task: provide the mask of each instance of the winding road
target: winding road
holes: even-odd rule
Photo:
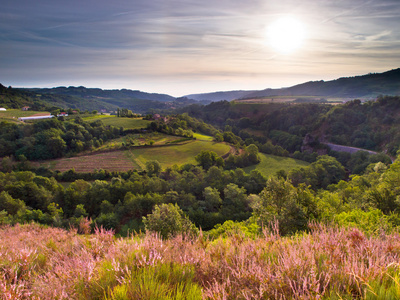
[[[353,147],[340,145],[331,143],[321,143],[327,145],[330,149],[339,152],[347,152],[352,154],[353,153],[360,151],[365,151],[371,154],[378,154],[377,152],[360,148]]]

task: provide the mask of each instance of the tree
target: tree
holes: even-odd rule
[[[223,166],[224,162],[222,158],[218,156],[215,152],[207,150],[202,150],[195,158],[195,159],[203,169],[207,170],[212,166]]]
[[[214,138],[216,142],[223,142],[224,139],[222,134],[218,132],[219,133],[216,133]]]
[[[221,199],[219,191],[215,188],[210,187],[206,187],[203,192],[203,196],[205,201],[207,211],[211,212],[215,212],[218,211],[222,204],[222,199]]]
[[[165,239],[174,236],[178,234],[188,234],[190,235],[197,234],[198,230],[195,226],[184,213],[179,207],[178,205],[168,204],[163,204],[154,206],[153,212],[146,217],[143,217],[143,222],[147,231],[151,232],[155,232],[159,233],[161,237]]]
[[[154,176],[152,175],[158,176],[160,174],[162,167],[161,169],[161,164],[156,160],[146,161],[146,170],[149,176]]]
[[[299,191],[288,181],[281,179],[271,178],[267,181],[267,185],[259,196],[254,196],[252,201],[253,215],[258,221],[260,225],[266,226],[270,226],[274,221],[278,222],[280,232],[282,235],[293,233],[299,230],[305,230],[307,223],[307,217],[299,201],[303,202],[304,194],[303,192]]]
[[[1,162],[2,171],[5,172],[11,172],[13,168],[13,164],[12,160],[9,156],[5,156],[5,158],[4,156]]]
[[[64,194],[63,208],[67,216],[72,216],[79,205],[84,205],[86,201],[87,197],[87,193],[90,189],[91,188],[91,184],[81,179],[80,179],[71,183],[65,191]]]
[[[18,214],[16,213],[20,210],[24,210],[25,208],[25,204],[22,200],[18,199],[14,199],[5,191],[4,191],[0,193],[0,211],[5,210],[8,214],[13,215]]]
[[[245,148],[248,153],[248,158],[251,163],[256,164],[260,162],[260,157],[259,159],[258,153],[259,151],[257,146],[253,144],[251,144]]]
[[[229,183],[224,189],[224,205],[232,205],[239,209],[240,211],[246,209],[245,204],[246,195],[246,191],[242,186],[241,188],[237,185],[233,183]]]
[[[62,157],[63,154],[66,148],[66,144],[64,140],[60,137],[53,137],[49,139],[47,143],[47,149],[48,153],[51,155],[51,158],[55,158]]]

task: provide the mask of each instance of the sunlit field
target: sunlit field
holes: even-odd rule
[[[230,151],[230,147],[223,143],[217,143],[208,141],[200,140],[195,140],[182,145],[178,145],[162,147],[135,149],[130,150],[130,152],[135,161],[139,161],[139,163],[145,164],[146,162],[151,160],[155,160],[159,161],[163,168],[171,166],[175,164],[180,165],[188,163],[193,164],[197,164],[195,157],[198,154],[203,150],[207,150],[216,152],[220,156],[224,155]]]
[[[282,170],[286,172],[290,171],[290,170],[299,168],[304,167],[310,165],[307,162],[291,158],[271,155],[260,153],[259,154],[261,161],[259,164],[253,165],[243,169],[248,173],[254,170],[260,171],[265,177],[269,177],[276,174],[276,172]]]

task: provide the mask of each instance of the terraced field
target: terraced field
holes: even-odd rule
[[[101,169],[112,171],[127,171],[133,169],[141,169],[141,167],[134,162],[125,151],[112,151],[114,152],[109,152],[92,155],[88,155],[69,158],[65,158],[54,160],[49,161],[41,163],[41,166],[47,167],[53,170],[58,170],[64,172],[74,168],[76,172],[90,172]]]

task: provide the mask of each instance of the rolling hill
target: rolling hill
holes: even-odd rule
[[[309,96],[322,97],[345,98],[353,98],[371,99],[375,98],[379,95],[400,95],[400,68],[385,72],[352,77],[345,77],[329,81],[312,81],[285,88],[277,89],[268,88],[260,91],[235,91],[219,92],[203,94],[197,94],[187,95],[186,97],[196,100],[205,100],[218,101],[225,100],[229,101],[239,99],[246,99],[267,97],[274,96]]]
[[[379,95],[400,95],[400,68],[382,73],[370,74],[361,76],[349,77],[345,77],[329,81],[312,81],[286,88],[278,89],[267,89],[247,94],[242,98],[252,98],[272,96],[309,96],[355,98],[375,98]]]
[[[8,109],[13,108],[17,109],[25,106],[29,106],[33,109],[38,110],[50,110],[55,107],[66,109],[70,108],[90,111],[95,110],[99,110],[114,111],[118,108],[126,108],[138,113],[146,113],[153,109],[165,109],[181,107],[198,102],[187,98],[177,98],[164,94],[154,94],[124,89],[120,90],[108,90],[80,87],[60,87],[48,89],[48,88],[41,89],[37,88],[30,89],[22,88],[7,88],[0,84],[0,106],[4,107]]]

